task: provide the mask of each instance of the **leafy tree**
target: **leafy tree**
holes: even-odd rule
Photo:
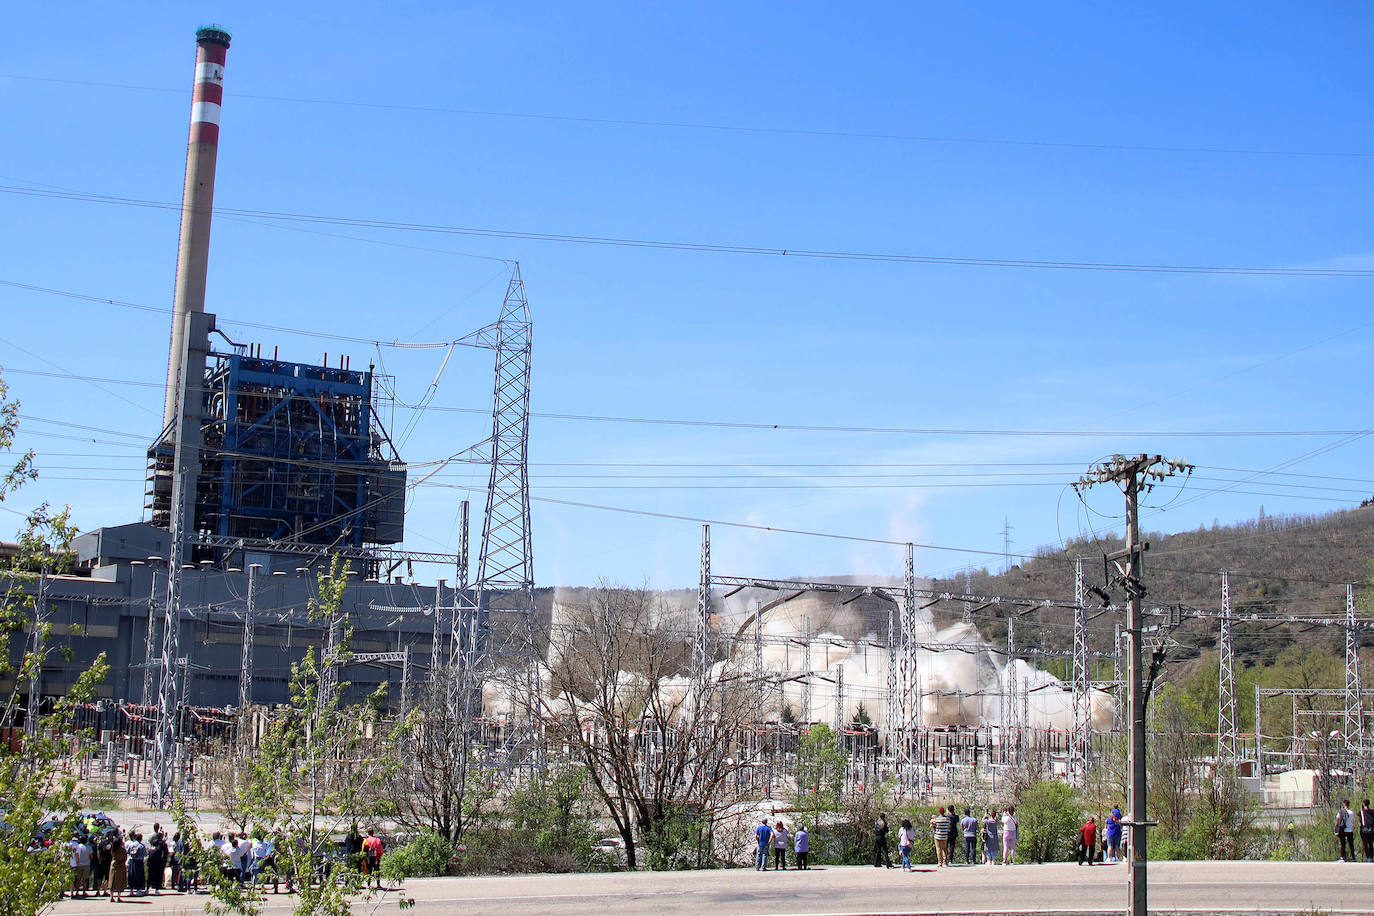
[[[45,620],[48,609],[39,597],[46,577],[68,571],[72,559],[71,542],[76,532],[65,509],[54,514],[44,504],[26,515],[17,553],[0,568],[4,591],[0,607],[0,676],[12,679],[13,687],[3,698],[0,725],[14,733],[22,720],[26,731],[18,747],[10,741],[0,742],[0,892],[0,916],[36,916],[51,907],[71,884],[66,846],[81,800],[77,779],[79,760],[71,756],[74,714],[79,705],[93,699],[97,687],[109,674],[104,654],[77,676],[75,683],[48,713],[39,710],[37,719],[28,719],[27,693],[33,690],[51,648],[52,625]],[[32,452],[23,453],[0,477],[0,503],[35,475]],[[9,399],[6,385],[0,379],[0,450],[10,450],[18,427],[18,402]],[[53,844],[41,845],[42,824],[54,815],[60,824],[47,835]],[[27,629],[30,637],[15,659],[12,643]]]
[[[1042,781],[1023,791],[1020,795],[1017,806],[1017,816],[1020,827],[1017,855],[1033,862],[1057,861],[1067,857],[1067,853],[1073,849],[1077,830],[1081,823],[1081,812],[1072,789],[1065,783],[1054,781]]]
[[[808,732],[800,737],[797,756],[795,808],[809,812],[810,823],[818,824],[822,813],[839,811],[847,756],[837,742],[837,737],[829,725],[823,724],[813,725]]]

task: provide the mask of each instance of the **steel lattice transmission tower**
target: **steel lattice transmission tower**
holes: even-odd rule
[[[1234,619],[1228,572],[1221,572],[1222,587],[1222,612],[1220,626],[1219,653],[1218,755],[1218,762],[1234,765],[1238,758],[1237,706],[1235,688],[1233,627]]]
[[[907,543],[903,592],[900,610],[900,631],[897,635],[900,648],[897,687],[899,694],[897,706],[899,713],[896,763],[899,779],[904,789],[911,790],[917,783],[916,768],[921,759],[919,752],[919,741],[922,699],[918,662],[919,642],[915,591],[914,544]]]
[[[1074,586],[1075,606],[1073,639],[1072,672],[1073,738],[1071,749],[1071,768],[1072,776],[1080,786],[1085,779],[1090,765],[1092,728],[1088,670],[1089,656],[1085,577],[1083,557],[1075,559],[1074,572]]]
[[[1365,759],[1365,731],[1362,704],[1357,632],[1356,605],[1354,585],[1346,585],[1346,650],[1344,732],[1346,750],[1355,768],[1365,770],[1368,765]]]
[[[538,718],[539,694],[537,627],[534,594],[528,462],[532,336],[532,321],[519,265],[515,263],[498,321],[484,330],[480,337],[496,353],[491,436],[488,441],[490,470],[475,588],[475,612],[470,648],[480,655],[488,655],[487,636],[493,600],[497,601],[499,610],[511,616],[508,653],[513,672],[520,676],[529,699],[531,724]]]

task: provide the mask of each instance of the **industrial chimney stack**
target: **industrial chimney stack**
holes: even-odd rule
[[[231,35],[219,26],[207,26],[196,31],[197,51],[174,298],[174,310],[164,411],[164,429],[168,434],[178,412],[178,386],[185,345],[184,338],[187,314],[204,312],[210,236],[225,61]]]

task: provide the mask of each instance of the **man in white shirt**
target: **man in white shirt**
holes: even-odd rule
[[[253,859],[253,842],[248,836],[246,832],[240,832],[237,847],[237,853],[241,880],[246,882],[249,878],[249,874]]]

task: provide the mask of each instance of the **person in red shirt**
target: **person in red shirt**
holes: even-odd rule
[[[375,835],[374,829],[369,828],[362,844],[363,862],[363,871],[366,883],[375,881],[376,885],[380,888],[380,861],[384,851],[381,839]]]
[[[1085,824],[1078,829],[1078,838],[1077,861],[1080,866],[1084,863],[1085,857],[1089,866],[1094,864],[1096,849],[1097,826],[1095,822],[1095,818],[1090,816]]]

